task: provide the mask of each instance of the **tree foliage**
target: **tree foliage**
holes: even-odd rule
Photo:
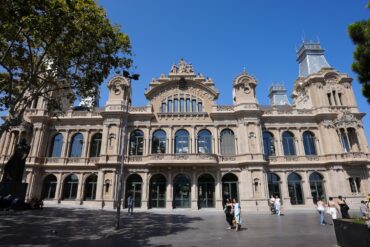
[[[370,103],[370,17],[367,21],[365,20],[353,23],[349,26],[348,31],[349,29],[349,34],[356,46],[355,52],[354,53],[354,57],[355,61],[352,65],[352,69],[358,74],[358,78],[361,84],[363,84],[362,91],[363,95],[367,98],[368,103]],[[367,7],[370,8],[370,1]]]
[[[46,101],[49,114],[60,112],[61,108],[60,99],[60,92],[69,92],[67,96],[71,102],[77,97],[86,97],[96,93],[97,88],[109,74],[113,68],[118,74],[131,66],[131,49],[129,37],[120,31],[119,27],[111,24],[103,9],[92,0],[3,0],[0,3],[0,111],[8,111],[8,115],[1,127],[0,134],[11,127],[21,123],[25,112],[32,102],[41,96]]]

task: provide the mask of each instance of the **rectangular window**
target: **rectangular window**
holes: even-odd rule
[[[168,112],[172,112],[172,100],[168,100],[167,111]]]
[[[198,102],[198,112],[203,112],[202,106],[202,102]]]
[[[190,99],[186,99],[186,112],[191,112],[191,110]]]
[[[174,99],[174,112],[178,112],[178,99]]]
[[[342,100],[342,94],[340,93],[338,93],[338,96],[340,105],[343,105]]]
[[[349,180],[350,188],[352,193],[358,193],[362,191],[360,191],[361,185],[361,179],[358,177],[350,177]]]
[[[331,93],[329,93],[327,94],[329,105],[332,106],[331,97]]]
[[[333,97],[335,105],[338,105],[336,97],[336,92],[334,89],[333,93]]]
[[[184,107],[185,107],[184,103],[184,99],[182,98],[180,98],[180,112],[184,112]]]
[[[166,103],[162,103],[161,112],[166,112]]]
[[[196,105],[197,107],[196,101],[194,98],[192,101],[192,112],[196,112]]]

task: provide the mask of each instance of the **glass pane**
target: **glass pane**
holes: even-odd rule
[[[71,144],[70,157],[81,157],[83,145],[83,135],[80,133],[77,134],[73,136]]]
[[[51,151],[51,157],[61,157],[61,153],[63,144],[63,135],[59,133],[60,134],[55,135],[53,139]]]

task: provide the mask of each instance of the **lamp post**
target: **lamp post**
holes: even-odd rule
[[[132,102],[129,98],[126,102],[126,110],[125,108],[126,115],[124,121],[124,126],[121,126],[121,141],[120,145],[121,155],[120,168],[118,176],[118,195],[116,204],[117,208],[116,219],[116,229],[117,231],[120,227],[120,214],[122,199],[123,180],[124,166],[125,153],[126,145],[125,147],[126,142],[125,142],[127,130],[128,120],[129,107],[131,103]],[[139,75],[138,74],[134,74],[131,76],[128,71],[123,71],[123,77],[134,80],[138,80],[139,79]]]

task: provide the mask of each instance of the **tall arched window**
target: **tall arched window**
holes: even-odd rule
[[[270,198],[272,194],[274,196],[278,195],[280,199],[281,198],[280,191],[280,177],[274,173],[269,172],[268,174],[267,172],[268,182],[268,186],[269,192]]]
[[[283,138],[283,146],[284,154],[285,156],[292,155],[296,155],[296,153],[294,141],[294,136],[291,132],[287,131],[285,131],[282,136]]]
[[[84,196],[84,200],[95,200],[96,196],[97,180],[97,175],[93,174],[86,179],[85,183]]]
[[[309,178],[311,193],[314,203],[316,203],[318,199],[325,197],[325,194],[323,182],[323,177],[320,173],[316,172],[313,172],[309,177]]]
[[[303,141],[305,153],[307,155],[317,155],[315,144],[315,137],[313,133],[309,131],[305,131],[303,134]]]
[[[84,143],[83,139],[83,135],[81,133],[77,133],[72,137],[70,149],[70,157],[81,157],[83,145]]]
[[[272,134],[273,133],[267,132],[269,131],[264,131],[263,134],[263,138],[264,152],[265,156],[275,156],[275,151],[274,138]]]
[[[197,144],[198,146],[198,153],[201,154],[207,154],[212,153],[212,135],[210,131],[204,129],[204,130],[199,131],[198,136]]]
[[[166,153],[166,135],[165,131],[161,130],[157,130],[153,133],[152,138],[152,152],[153,154],[160,153]]]
[[[94,134],[91,141],[90,150],[90,157],[99,157],[100,155],[102,139],[102,135],[101,133],[98,133]]]
[[[224,155],[235,155],[235,139],[234,132],[230,129],[223,129],[220,135],[220,140],[221,154]]]
[[[130,138],[129,154],[132,155],[143,155],[143,149],[144,135],[142,131],[140,130],[136,130],[131,133]]]
[[[50,157],[61,157],[62,148],[63,146],[63,136],[60,132],[53,137],[52,142],[50,154]]]
[[[301,183],[301,177],[296,173],[291,173],[288,177],[288,188],[290,199],[292,205],[303,204],[303,195]]]
[[[189,134],[186,130],[182,129],[183,130],[178,130],[175,135],[175,153],[189,153]]]
[[[41,199],[54,199],[55,197],[56,187],[57,183],[57,179],[54,174],[49,174],[44,180],[43,184],[42,193]]]
[[[77,195],[78,183],[78,178],[76,175],[72,174],[65,178],[63,185],[63,199],[70,200],[76,199]]]

